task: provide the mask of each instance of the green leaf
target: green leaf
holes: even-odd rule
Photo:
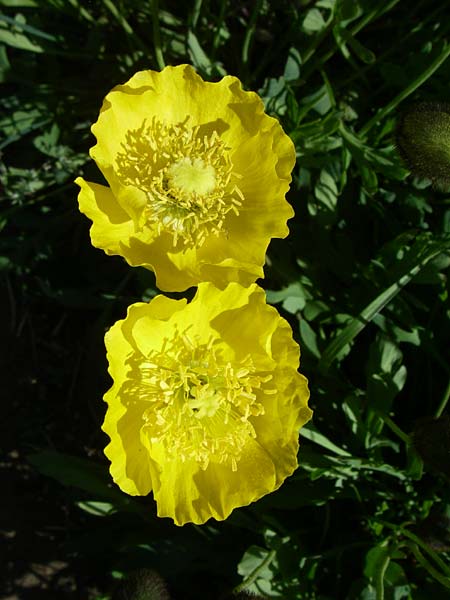
[[[418,326],[409,331],[402,328],[392,323],[392,321],[380,313],[373,318],[373,322],[385,333],[386,333],[398,343],[409,343],[416,346],[419,346],[421,342],[421,338],[420,334],[421,330]],[[415,278],[413,283],[417,283]],[[421,273],[419,273],[418,278]]]
[[[394,561],[390,561],[385,574],[385,581],[387,596],[395,600],[407,600],[411,598],[411,594],[412,588],[403,569],[400,564]]]
[[[291,47],[288,53],[288,57],[285,66],[283,76],[286,82],[295,81],[300,78],[300,70],[302,61],[300,54],[296,48]]]
[[[0,4],[1,6],[12,7],[37,7],[38,5],[37,1],[35,0],[0,0]]]
[[[115,512],[117,510],[112,503],[104,502],[90,500],[88,501],[82,501],[76,502],[77,506],[84,511],[95,516],[107,516]]]
[[[5,47],[1,45],[0,50],[0,83],[7,81],[9,72],[10,74],[11,67]]]
[[[267,290],[266,292],[267,302],[272,304],[283,303],[283,308],[286,309],[285,302],[291,303],[297,303],[297,305],[304,305],[307,299],[311,298],[310,294],[301,283],[297,281],[279,291]]]
[[[0,13],[0,22],[11,25],[14,31],[17,30],[21,32],[27,33],[33,36],[38,37],[47,41],[54,42],[62,41],[56,36],[47,33],[35,27],[28,25],[25,16],[19,13],[15,15],[15,19]]]
[[[363,580],[359,580],[352,585],[349,596],[348,595],[348,600],[380,600],[377,596],[376,589],[372,584],[368,584]]]
[[[349,457],[352,455],[345,450],[344,450],[335,444],[325,436],[318,431],[310,422],[300,430],[300,435],[306,439],[317,444],[330,451],[334,454],[341,456]]]
[[[113,486],[108,471],[106,467],[82,458],[47,450],[28,456],[28,461],[41,473],[55,479],[64,485],[76,487],[86,491],[98,497],[108,500],[119,509],[135,512],[141,512],[140,506]]]
[[[326,84],[323,84],[321,87],[311,94],[301,98],[300,105],[302,109],[302,115],[307,114],[309,110],[313,109],[321,115],[325,115],[329,111],[332,106],[332,102]]]
[[[364,575],[373,583],[379,576],[381,570],[387,566],[390,558],[390,549],[387,543],[385,542],[374,547],[366,554],[364,570]]]
[[[341,22],[344,21],[349,22],[359,17],[363,14],[363,8],[361,7],[361,3],[357,0],[337,0],[337,5],[336,12],[337,16]]]
[[[320,358],[321,354],[317,342],[317,335],[309,324],[305,319],[301,318],[299,323],[299,327],[302,344],[311,352],[311,354],[317,358]]]
[[[61,153],[61,149],[57,147],[57,142],[59,138],[60,131],[58,126],[55,122],[51,128],[42,134],[38,136],[34,139],[34,144],[36,148],[46,155],[56,157]]]
[[[273,561],[275,558],[275,551],[271,551],[252,544],[245,553],[238,566],[238,573],[245,578],[239,587],[249,592],[257,594],[263,591],[269,594],[272,590],[271,583],[273,579]],[[275,593],[275,596],[280,595]]]
[[[349,58],[349,54],[345,47],[345,43],[349,45],[358,58],[367,64],[373,64],[376,60],[375,54],[370,50],[365,47],[353,37],[353,35],[344,27],[341,26],[334,28],[334,33],[341,50],[346,58]]]
[[[284,301],[282,305],[285,310],[291,314],[295,314],[303,309],[305,305],[305,301],[304,298],[296,297],[289,297]]]
[[[14,265],[13,264],[10,258],[6,256],[0,256],[0,272],[4,271],[5,272],[6,272],[12,269]]]
[[[325,28],[326,24],[321,12],[316,8],[311,8],[306,14],[303,20],[302,25],[302,29],[307,33],[316,33],[321,31]]]
[[[338,190],[335,179],[331,175],[326,167],[321,170],[319,180],[316,185],[314,191],[315,196],[320,203],[328,210],[332,212],[336,209],[337,202]]]
[[[350,344],[353,340],[375,316],[383,310],[402,289],[409,282],[414,278],[429,261],[441,253],[443,246],[449,245],[447,241],[441,243],[436,242],[425,235],[418,238],[415,244],[407,253],[405,257],[395,268],[396,280],[363,309],[357,318],[353,319],[328,346],[323,353],[319,367],[320,371],[325,372],[343,349]]]
[[[210,73],[212,69],[212,64],[206,53],[204,51],[196,35],[189,29],[187,36],[187,46],[189,54],[191,58],[192,64],[201,71],[205,73]]]
[[[352,432],[361,444],[364,442],[366,431],[363,415],[363,394],[355,392],[355,395],[346,397],[346,398],[342,404],[342,409]]]
[[[421,459],[419,455],[411,444],[406,444],[407,458],[407,462],[405,470],[407,476],[413,479],[420,480],[423,474],[424,466],[423,460]]]
[[[18,49],[23,50],[39,53],[45,52],[41,45],[39,45],[31,41],[22,33],[9,31],[4,28],[4,26],[0,26],[0,42],[7,45]]]

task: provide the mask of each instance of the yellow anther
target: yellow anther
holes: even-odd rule
[[[196,461],[203,470],[211,461],[229,464],[234,471],[237,466],[243,449],[248,440],[256,435],[251,418],[264,413],[263,396],[273,390],[266,387],[267,375],[257,372],[249,356],[235,364],[224,362],[216,352],[213,342],[200,343],[183,333],[171,342],[164,345],[164,351],[151,353],[145,358],[137,359],[133,371],[140,373],[130,392],[148,405],[144,413],[143,425],[145,433],[154,444],[162,444],[169,458]]]
[[[139,223],[141,228],[156,228],[160,235],[163,231],[172,235],[173,245],[200,246],[211,236],[218,236],[226,227],[226,215],[231,212],[237,215],[244,199],[237,183],[239,178],[234,172],[229,150],[215,130],[209,136],[200,134],[201,126],[189,127],[188,120],[174,125],[167,125],[153,118],[151,125],[146,122],[137,130],[129,131],[121,153],[116,158],[116,169],[122,183],[136,187],[145,192],[148,200]]]

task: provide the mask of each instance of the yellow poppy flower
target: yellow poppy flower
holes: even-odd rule
[[[98,120],[91,128],[98,141],[90,152],[108,182],[109,187],[88,182],[80,177],[75,182],[80,186],[79,209],[92,220],[91,242],[109,254],[122,255],[132,267],[140,265],[155,271],[159,289],[170,291],[181,291],[202,281],[210,281],[223,288],[231,280],[247,286],[262,276],[266,250],[271,237],[284,238],[288,233],[286,222],[294,214],[285,198],[295,160],[294,146],[276,119],[265,114],[262,101],[255,93],[243,91],[238,78],[227,76],[217,83],[204,82],[189,65],[182,65],[157,72],[149,70],[136,73],[126,84],[114,88],[105,98]]]
[[[126,318],[114,324],[105,337],[110,373],[114,383],[105,396],[108,407],[103,428],[112,440],[104,451],[111,462],[110,470],[114,480],[123,491],[132,495],[145,495],[153,491],[159,516],[172,518],[178,526],[188,522],[202,524],[210,518],[225,519],[234,508],[246,505],[277,489],[297,466],[298,430],[312,416],[307,404],[309,394],[306,378],[297,371],[299,364],[299,346],[293,341],[291,328],[274,308],[266,304],[264,291],[255,284],[247,288],[232,282],[223,291],[208,283],[200,283],[193,301],[175,300],[159,295],[148,303],[138,303],[129,307]]]

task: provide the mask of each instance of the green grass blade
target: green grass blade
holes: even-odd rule
[[[400,273],[395,282],[388,287],[363,309],[357,318],[352,320],[330,344],[323,353],[319,366],[320,372],[326,372],[332,363],[344,348],[353,341],[356,337],[373,318],[382,311],[387,304],[417,275],[428,262],[443,251],[442,244],[437,244],[433,242],[424,245],[423,240],[418,240],[416,244],[410,251],[402,262],[403,268]],[[411,254],[414,261],[412,264]]]
[[[39,38],[52,42],[56,42],[60,41],[58,37],[54,36],[42,31],[35,27],[20,22],[15,19],[3,14],[0,14],[0,22],[3,21],[3,22],[13,26],[14,30],[18,30],[20,32],[24,32]]]
[[[245,36],[242,51],[242,62],[244,66],[247,66],[249,61],[249,55],[256,27],[256,23],[260,12],[263,6],[262,0],[257,0],[249,22],[247,30]]]
[[[159,22],[159,4],[158,0],[152,0],[151,4],[152,10],[152,18],[153,40],[155,55],[158,66],[161,70],[165,67],[165,62],[162,50],[161,41],[160,29]]]
[[[401,103],[405,99],[409,96],[433,75],[433,74],[447,59],[450,55],[450,44],[446,44],[440,53],[432,62],[424,72],[419,75],[416,79],[396,96],[383,108],[374,115],[362,128],[359,133],[361,137],[366,135],[374,125],[375,125],[380,121]]]
[[[114,17],[120,25],[127,36],[133,39],[133,40],[140,48],[143,51],[147,54],[149,54],[148,48],[136,33],[125,17],[121,14],[115,5],[111,0],[103,0],[103,3],[105,6]]]

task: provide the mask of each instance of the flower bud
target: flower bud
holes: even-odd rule
[[[439,189],[445,189],[450,187],[450,104],[438,102],[423,102],[414,105],[401,116],[397,130],[397,146],[401,155],[414,175],[431,180],[434,186]]]

